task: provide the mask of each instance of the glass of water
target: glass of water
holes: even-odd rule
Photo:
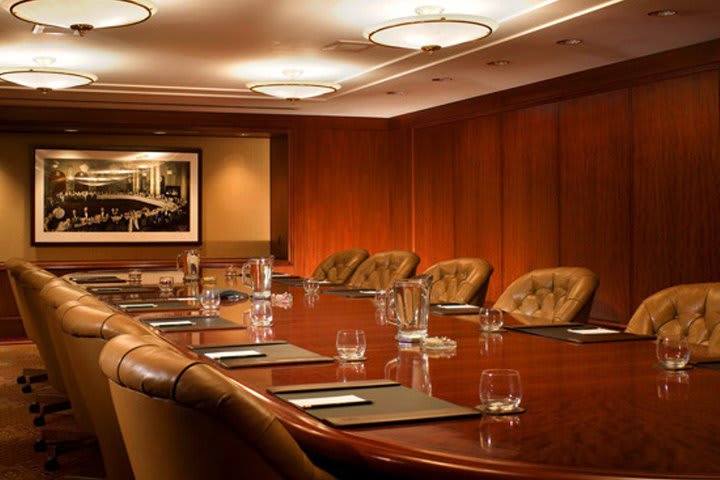
[[[303,285],[304,291],[306,295],[311,296],[317,295],[320,287],[319,281],[313,278],[308,278],[303,281]]]
[[[273,315],[272,304],[270,300],[254,300],[251,302],[249,315],[251,327],[267,327],[273,325]]]
[[[482,372],[479,391],[481,403],[484,410],[488,413],[508,413],[514,411],[519,407],[522,396],[522,391],[519,371],[510,369],[487,369]]]
[[[133,285],[139,285],[141,284],[142,272],[139,270],[131,270],[128,274],[128,282]]]
[[[205,288],[202,292],[200,298],[200,302],[204,310],[211,313],[217,312],[219,308],[221,301],[218,289],[212,288]]]
[[[656,354],[661,366],[668,370],[677,370],[685,368],[689,362],[690,358],[690,349],[687,336],[683,335],[659,335],[657,339]]]
[[[171,276],[161,276],[159,279],[159,288],[162,293],[172,293],[174,288],[174,278]]]
[[[337,332],[336,343],[336,347],[339,359],[342,361],[357,361],[364,360],[364,357],[366,349],[366,338],[364,330],[340,330]]]
[[[487,333],[500,331],[504,323],[502,311],[485,308],[480,308],[479,317],[480,330]]]

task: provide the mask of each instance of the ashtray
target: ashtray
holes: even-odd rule
[[[422,346],[424,350],[440,352],[443,351],[449,351],[457,349],[457,343],[456,341],[446,337],[427,337],[422,341]]]
[[[363,362],[367,360],[367,356],[366,358],[365,356],[353,359],[344,359],[338,356],[333,357],[337,362],[342,363],[354,363]]]
[[[526,412],[525,408],[519,406],[514,408],[510,410],[490,410],[486,409],[483,405],[478,405],[473,408],[479,411],[486,415],[495,415],[499,416],[506,415],[515,415],[520,414]]]

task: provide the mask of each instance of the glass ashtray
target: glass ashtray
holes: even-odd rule
[[[424,350],[439,352],[442,351],[449,351],[457,349],[457,343],[456,341],[446,337],[427,337],[422,341],[422,346]]]

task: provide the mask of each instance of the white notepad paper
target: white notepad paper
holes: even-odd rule
[[[588,335],[594,335],[613,334],[620,333],[616,330],[613,330],[599,327],[592,329],[569,329],[567,331],[575,334]]]
[[[178,320],[176,321],[164,321],[148,322],[150,326],[157,327],[164,327],[185,326],[190,326],[194,325],[194,322],[187,320]]]
[[[442,309],[474,309],[479,308],[476,306],[467,304],[464,304],[460,305],[440,305],[439,307]]]
[[[154,308],[158,306],[157,304],[149,303],[145,303],[141,304],[120,304],[119,306],[122,308],[130,309],[135,308]]]
[[[250,357],[264,356],[265,355],[261,352],[253,350],[244,350],[240,351],[226,351],[210,352],[203,354],[207,357],[213,359],[243,358]]]
[[[332,406],[349,405],[368,402],[364,399],[355,395],[340,395],[338,396],[334,396],[311,398],[291,399],[289,402],[303,409],[324,406]]]
[[[375,294],[378,292],[375,290],[360,290],[359,292],[362,294]]]

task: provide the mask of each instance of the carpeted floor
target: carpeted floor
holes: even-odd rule
[[[34,345],[0,345],[0,480],[35,480],[58,479],[68,476],[79,476],[99,478],[103,476],[100,456],[96,447],[83,447],[60,457],[60,470],[50,473],[45,472],[43,467],[47,454],[33,452],[32,445],[39,436],[39,429],[32,425],[32,416],[28,411],[28,405],[32,400],[33,394],[23,395],[15,379],[24,367],[42,367],[42,363]],[[52,427],[53,419],[48,415],[48,426]]]

